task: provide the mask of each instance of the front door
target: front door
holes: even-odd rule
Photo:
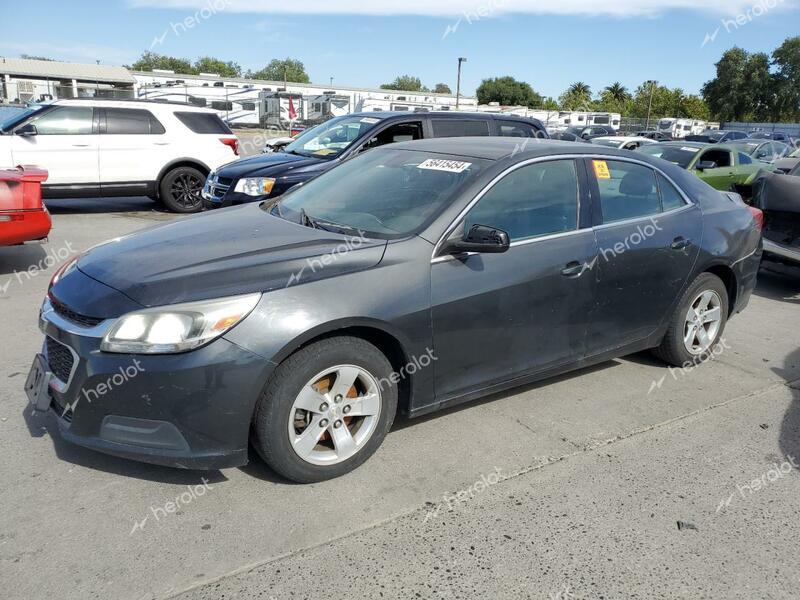
[[[37,135],[25,136],[14,135],[11,141],[13,162],[19,165],[34,165],[46,169],[49,174],[45,187],[58,186],[64,190],[68,185],[96,189],[99,182],[98,151],[98,138],[94,121],[94,108],[85,106],[57,106],[57,107],[30,121],[37,129]]]
[[[590,355],[597,354],[645,339],[654,332],[665,318],[683,290],[699,252],[702,234],[702,219],[699,207],[688,203],[664,176],[643,164],[618,160],[589,160],[589,169],[594,195],[598,200],[602,220],[595,230],[598,251],[598,271],[597,304],[587,339],[587,350]]]
[[[579,200],[582,192],[578,183],[578,164],[573,160],[551,160],[518,167],[491,186],[457,226],[455,235],[462,234],[476,224],[487,225],[507,231],[512,246],[505,254],[478,254],[435,257],[432,264],[432,324],[436,357],[435,370],[437,400],[442,401],[535,371],[577,360],[583,356],[588,319],[594,302],[595,278],[592,268],[597,252],[592,229],[579,229]]]

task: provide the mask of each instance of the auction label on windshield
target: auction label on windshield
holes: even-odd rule
[[[418,165],[418,168],[422,169],[444,171],[454,173],[462,173],[472,165],[472,163],[458,161],[439,159],[429,159]]]
[[[600,179],[607,180],[611,179],[610,171],[606,161],[598,160],[594,160],[593,163],[595,173],[597,178]]]
[[[360,119],[360,122],[368,124],[375,124],[381,121],[380,120],[380,119],[368,117],[367,117]]]

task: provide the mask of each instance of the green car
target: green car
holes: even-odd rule
[[[678,165],[694,173],[701,179],[716,189],[723,191],[735,190],[746,193],[759,171],[776,171],[775,166],[754,159],[734,145],[674,141],[642,146],[635,151],[664,159]]]

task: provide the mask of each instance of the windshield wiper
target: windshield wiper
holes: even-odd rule
[[[302,225],[316,229],[320,228],[314,218],[310,217],[306,212],[304,208],[300,208],[300,214],[301,220],[300,222]]]

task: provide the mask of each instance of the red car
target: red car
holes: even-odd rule
[[[18,245],[28,241],[41,240],[47,237],[51,229],[51,219],[49,213],[42,203],[41,185],[48,177],[48,171],[34,167],[27,166],[8,169],[0,169],[0,246]]]

